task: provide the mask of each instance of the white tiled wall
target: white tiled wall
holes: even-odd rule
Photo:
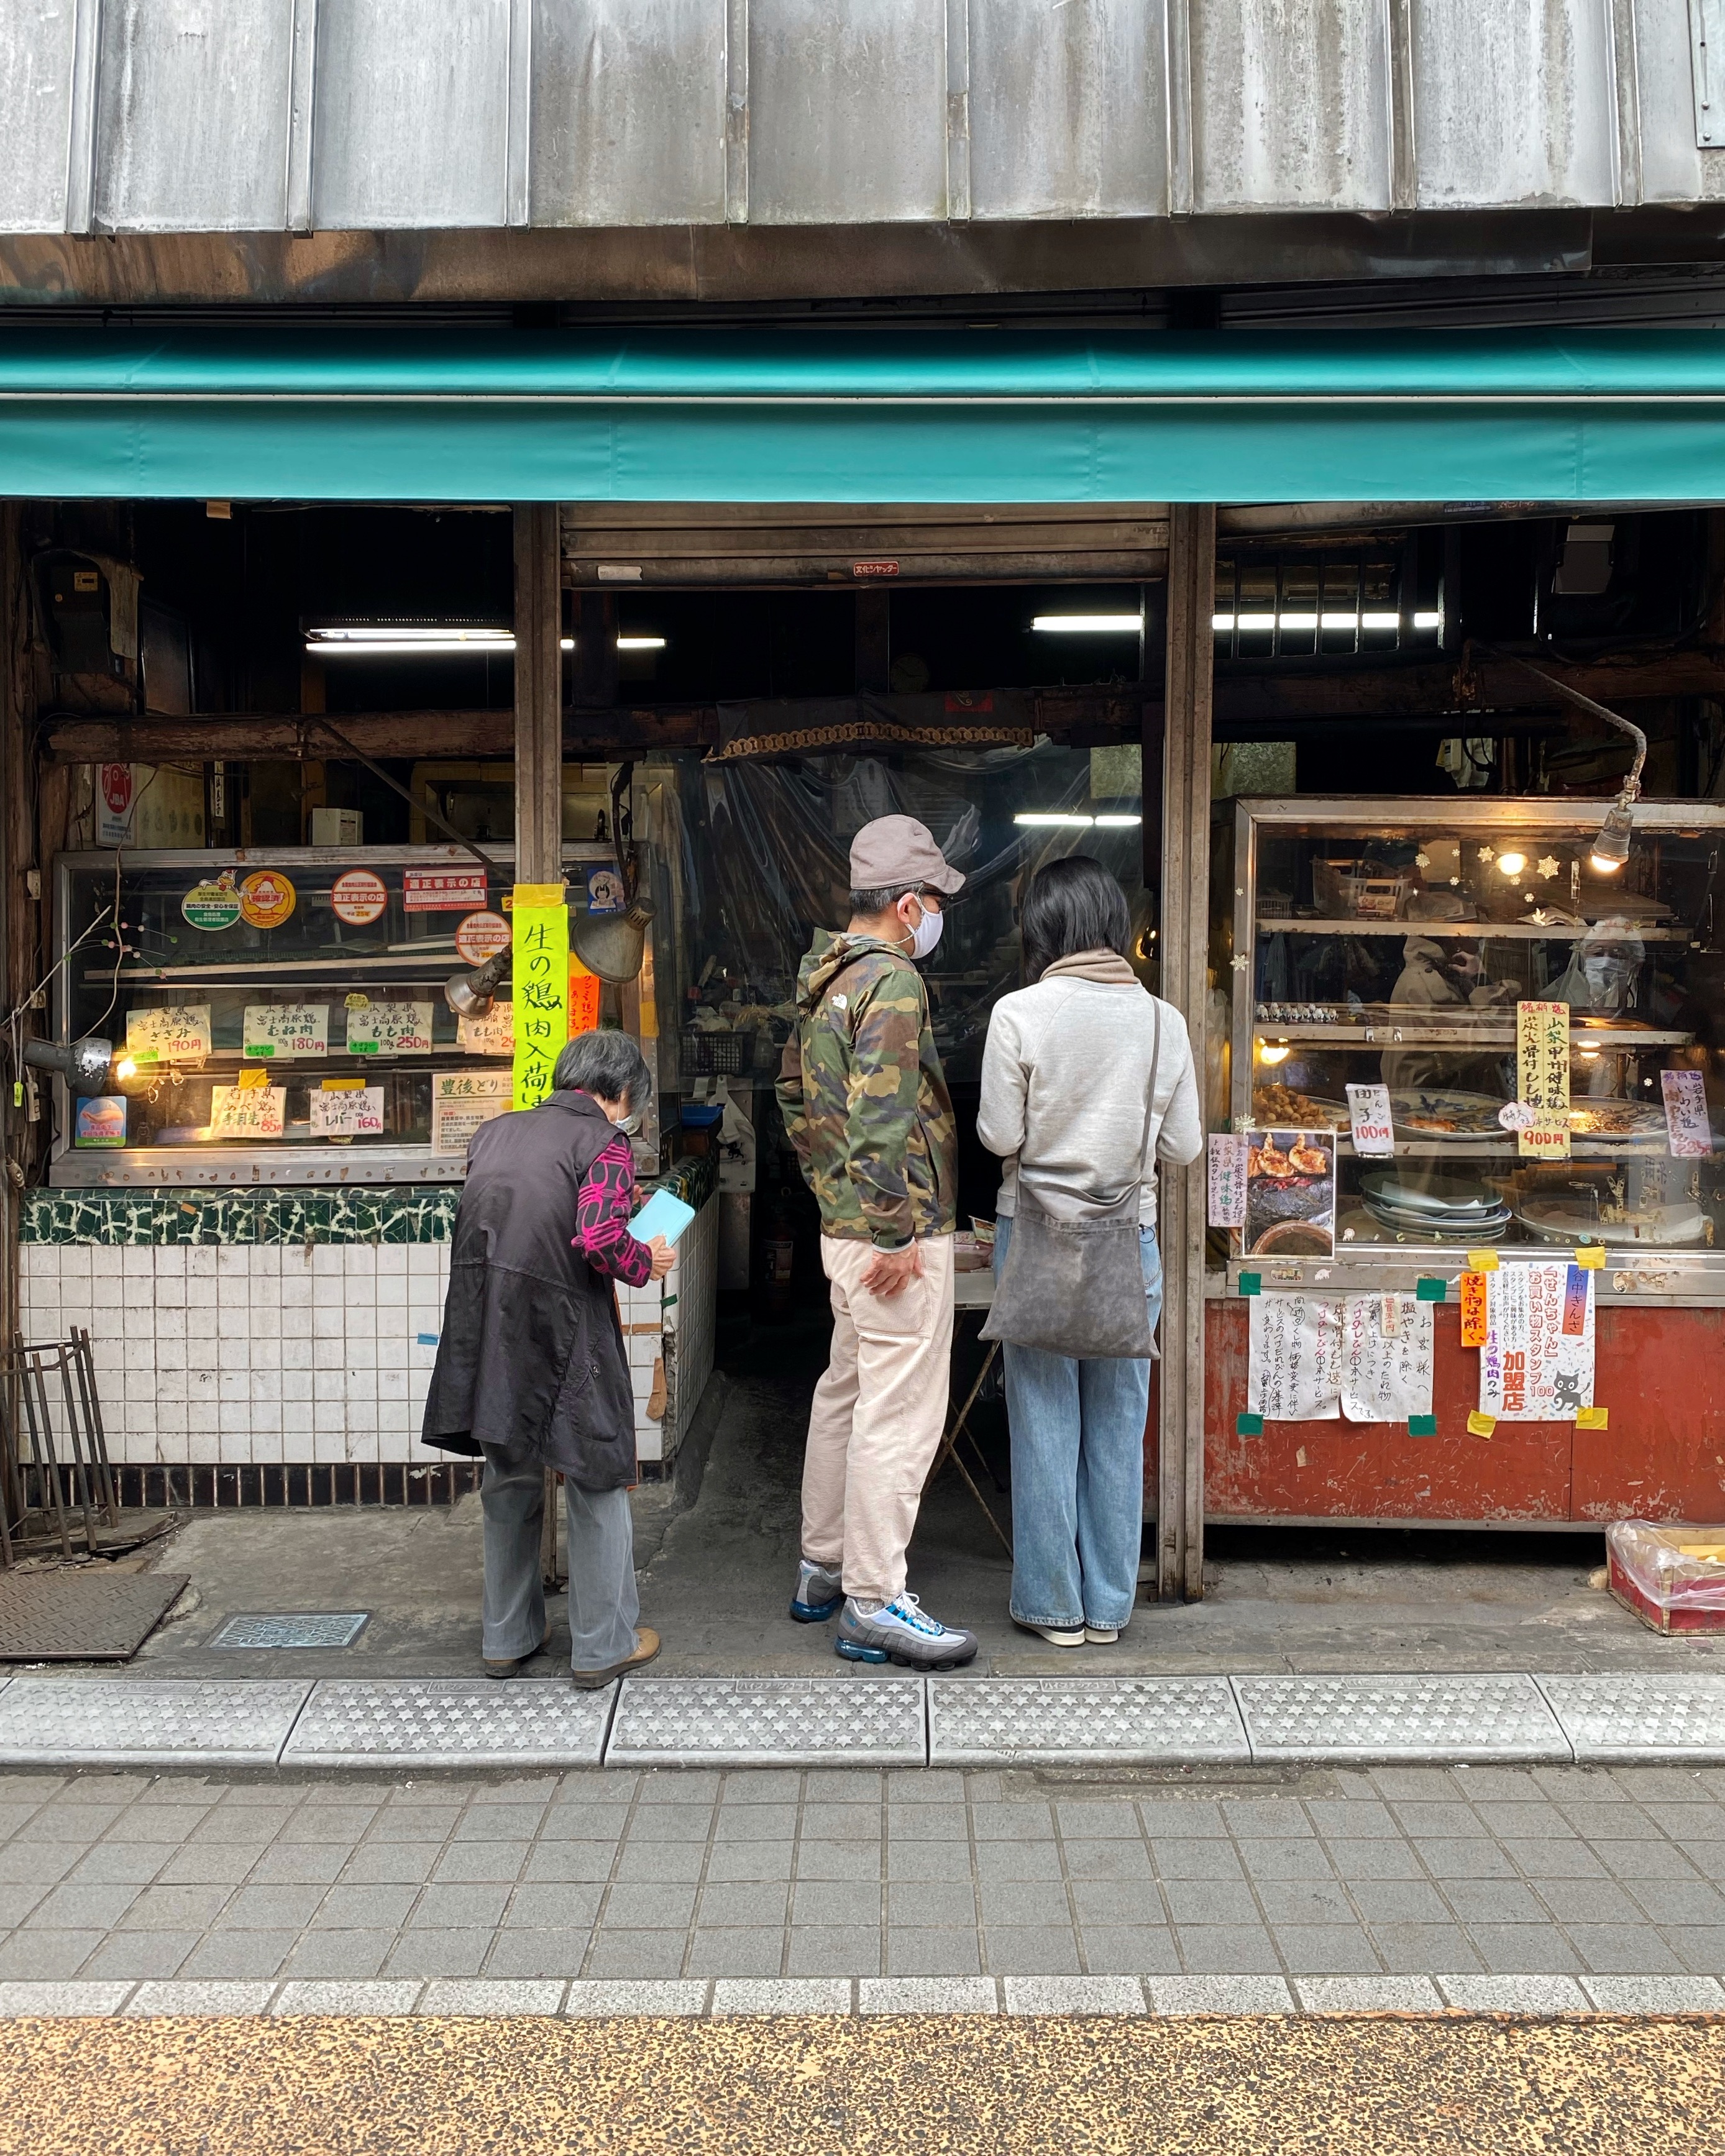
[[[323,1245],[25,1245],[22,1250],[23,1323],[27,1340],[63,1339],[74,1325],[90,1330],[110,1456],[133,1464],[424,1463],[431,1456],[417,1444],[448,1285],[448,1243]],[[645,1461],[668,1460],[712,1369],[717,1203],[710,1199],[685,1235],[667,1283],[620,1293],[622,1322],[664,1329],[626,1334],[635,1394],[638,1454]],[[663,1353],[670,1399],[663,1422],[647,1418],[655,1364]]]
[[[415,1446],[439,1333],[448,1272],[447,1244],[343,1245],[126,1246],[25,1245],[21,1254],[24,1330],[31,1339],[62,1338],[74,1324],[90,1329],[110,1450],[115,1460],[133,1463],[251,1464],[425,1460]]]

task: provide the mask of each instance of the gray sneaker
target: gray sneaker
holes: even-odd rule
[[[847,1597],[839,1624],[835,1650],[841,1658],[879,1664],[891,1661],[907,1667],[925,1671],[942,1671],[962,1666],[975,1658],[979,1645],[975,1635],[967,1630],[946,1627],[922,1610],[916,1596],[905,1592],[891,1603],[866,1615],[859,1610],[855,1599]]]
[[[844,1598],[840,1573],[805,1558],[800,1558],[798,1577],[789,1607],[789,1616],[795,1621],[804,1624],[824,1623],[839,1610]]]

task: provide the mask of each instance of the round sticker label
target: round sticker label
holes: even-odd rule
[[[357,870],[346,872],[336,880],[331,890],[331,906],[338,919],[350,925],[367,925],[377,920],[386,910],[388,901],[388,889],[380,877],[368,870]]]
[[[459,955],[471,966],[482,964],[509,945],[512,937],[510,926],[500,914],[488,911],[478,911],[464,916],[455,932],[455,943]]]
[[[218,932],[232,927],[241,916],[241,901],[230,871],[223,871],[213,880],[201,880],[187,893],[182,901],[182,914],[189,925],[204,932]]]
[[[288,877],[279,870],[258,870],[247,876],[239,886],[240,912],[248,923],[259,928],[271,928],[286,922],[295,909],[297,896],[295,886]]]

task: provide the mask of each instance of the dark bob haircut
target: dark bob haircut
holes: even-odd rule
[[[619,1103],[630,1111],[645,1104],[651,1091],[649,1075],[643,1055],[633,1038],[619,1031],[594,1029],[571,1039],[558,1056],[552,1077],[556,1091],[580,1091]]]
[[[1054,961],[1084,952],[1106,949],[1129,958],[1132,930],[1130,912],[1121,887],[1101,864],[1089,855],[1076,855],[1045,865],[1033,877],[1023,902],[1021,924],[1028,979],[1034,982]]]

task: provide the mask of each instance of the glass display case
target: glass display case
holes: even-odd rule
[[[1593,857],[1607,802],[1538,798],[1241,801],[1235,810],[1231,925],[1224,902],[1217,920],[1216,981],[1230,1004],[1225,1096],[1233,1131],[1249,1133],[1245,1227],[1232,1229],[1230,1274],[1399,1288],[1482,1249],[1528,1256],[1603,1244],[1615,1285],[1656,1289],[1669,1301],[1725,1301],[1725,993],[1719,890],[1725,805],[1639,802],[1628,861],[1613,871]],[[1354,1143],[1348,1087],[1385,1089],[1390,1130]],[[1535,1112],[1528,1073],[1534,1024],[1545,1028],[1545,1076],[1553,1093]],[[1567,1064],[1568,1105],[1553,1106]]]
[[[223,1183],[417,1183],[459,1180],[472,1127],[509,1104],[513,1041],[508,981],[485,1013],[459,1018],[445,1000],[445,984],[507,944],[512,848],[485,847],[496,875],[459,846],[73,853],[56,861],[54,1028],[62,1043],[93,1036],[115,1045],[106,1081],[74,1094],[58,1078],[50,1183],[62,1188]],[[668,932],[657,922],[639,977],[619,987],[591,979],[576,985],[571,1014],[620,1024],[650,1046],[657,1035],[653,942]],[[622,900],[612,847],[600,841],[563,848],[572,913],[616,911]],[[652,896],[656,860],[650,847],[641,853],[642,888]]]

